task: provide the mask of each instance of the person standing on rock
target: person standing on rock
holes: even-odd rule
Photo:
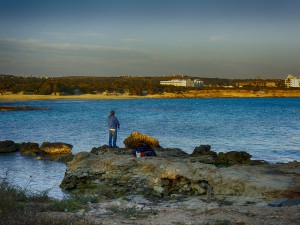
[[[109,129],[109,147],[112,148],[119,148],[116,146],[117,136],[117,129],[120,129],[120,124],[116,116],[114,111],[111,111],[109,116],[107,120]]]

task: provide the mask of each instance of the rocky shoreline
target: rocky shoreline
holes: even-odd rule
[[[60,216],[76,216],[79,220],[89,221],[93,224],[203,224],[226,224],[230,225],[241,224],[288,224],[297,225],[300,218],[300,162],[270,164],[264,161],[251,160],[251,155],[245,152],[237,152],[217,153],[210,150],[210,145],[199,145],[191,155],[179,149],[162,148],[157,140],[136,133],[126,139],[126,145],[130,145],[132,148],[110,148],[106,145],[94,148],[89,152],[80,152],[75,155],[71,153],[72,145],[61,143],[53,143],[45,142],[40,146],[35,143],[24,143],[18,144],[11,141],[0,141],[0,153],[20,151],[22,155],[31,156],[36,159],[54,160],[66,163],[67,167],[64,178],[59,186],[74,194],[92,198],[96,197],[102,199],[99,203],[89,203],[87,208],[74,214],[64,214]],[[157,156],[136,158],[133,154],[133,147],[141,146],[141,142],[148,145],[155,150]],[[128,218],[125,213],[130,215]]]
[[[49,110],[46,108],[31,107],[29,106],[0,106],[0,112],[13,111],[25,111],[40,110]]]
[[[72,149],[73,147],[72,145],[60,142],[59,142],[54,143],[44,142],[40,147],[38,143],[31,142],[15,143],[14,141],[10,140],[6,140],[4,141],[0,141],[0,154],[3,153],[10,153],[19,151],[22,156],[30,156],[37,160],[50,160],[59,162],[66,163],[72,160],[74,156],[72,153]]]
[[[141,194],[146,193],[162,197],[174,195],[196,196],[219,197],[239,196],[270,200],[281,198],[293,199],[300,196],[300,162],[269,164],[265,161],[251,160],[251,155],[246,152],[235,152],[217,153],[211,150],[209,145],[202,145],[195,148],[191,155],[179,149],[162,148],[157,140],[138,133],[134,133],[123,142],[132,147],[132,148],[110,148],[106,145],[93,149],[89,152],[80,152],[73,156],[72,151],[72,145],[64,143],[53,143],[45,142],[40,146],[36,143],[24,143],[18,144],[11,141],[0,141],[0,153],[20,151],[21,155],[34,157],[36,159],[52,160],[68,164],[65,175],[60,185],[61,188],[69,190],[91,186],[110,187],[118,194]],[[133,154],[133,147],[139,145],[141,139],[156,151],[156,157],[148,157],[136,158]]]

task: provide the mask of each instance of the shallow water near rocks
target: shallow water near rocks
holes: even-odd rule
[[[0,178],[6,179],[12,184],[30,193],[42,194],[46,193],[50,197],[61,199],[68,196],[68,193],[59,188],[60,181],[63,179],[66,168],[66,164],[43,160],[36,160],[31,157],[26,157],[22,156],[18,153],[2,154],[0,157]]]

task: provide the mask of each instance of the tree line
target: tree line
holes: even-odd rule
[[[201,88],[220,88],[226,86],[233,85],[234,81],[235,80],[215,78],[199,78],[184,76],[145,77],[134,77],[130,76],[114,77],[92,77],[82,76],[54,77],[31,77],[7,75],[0,75],[0,93],[4,93],[8,92],[17,93],[21,92],[26,93],[46,95],[57,94],[73,95],[76,94],[93,94],[106,92],[107,93],[115,93],[122,94],[127,93],[131,95],[156,94],[160,94],[164,92],[177,93],[184,91],[200,88],[198,87],[180,87],[160,85],[160,81],[175,79],[198,79],[203,80],[206,86]]]

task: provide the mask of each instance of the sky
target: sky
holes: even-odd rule
[[[300,77],[300,0],[294,0],[0,0],[0,74],[24,75],[29,76],[121,76],[125,75],[140,76],[157,76],[179,74],[188,76],[250,79],[259,77],[263,79],[284,79],[289,73]]]

